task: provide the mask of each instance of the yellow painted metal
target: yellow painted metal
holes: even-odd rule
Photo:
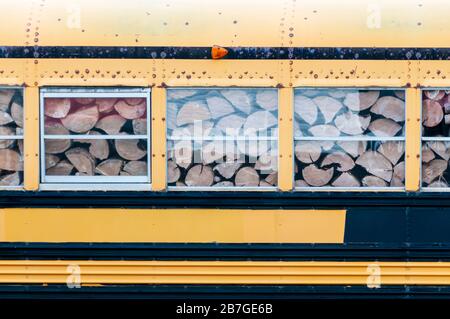
[[[151,118],[151,142],[152,146],[151,149],[152,155],[151,160],[152,190],[161,191],[166,189],[167,180],[166,145],[166,89],[159,87],[152,88],[151,97],[151,109],[152,113]]]
[[[406,156],[405,162],[406,166],[405,170],[405,185],[406,191],[416,191],[420,190],[421,156],[421,93],[420,89],[414,88],[410,88],[406,90],[406,106],[407,110],[406,115],[406,146],[405,150]]]
[[[228,261],[134,261],[56,260],[0,260],[0,283],[15,283],[19,284],[30,283],[44,284],[59,283],[78,283],[82,285],[119,284],[245,284],[292,285],[296,284],[323,285],[376,285],[450,285],[450,262],[378,262],[374,261],[356,262],[274,262],[242,261],[238,262]]]
[[[0,241],[7,242],[195,242],[244,243],[343,243],[346,214],[346,210],[258,210],[202,209],[57,209],[0,209],[0,219],[3,231],[0,235]]]
[[[8,19],[0,20],[1,45],[60,45],[79,46],[83,45],[100,46],[211,46],[215,44],[223,46],[257,46],[368,47],[448,47],[449,27],[447,13],[450,9],[450,3],[442,0],[428,0],[424,3],[412,3],[407,0],[347,0],[343,6],[341,2],[330,0],[302,1],[254,0],[232,0],[217,2],[196,0],[189,2],[182,0],[152,1],[131,0],[127,1],[92,0],[1,0],[0,10],[8,13]]]
[[[24,166],[24,189],[31,191],[35,191],[39,189],[39,147],[40,143],[39,134],[39,87],[27,87],[24,91]]]
[[[293,105],[293,88],[281,88],[279,91],[279,111],[278,115],[279,135],[278,147],[279,151],[278,160],[278,186],[281,191],[289,191],[293,189],[294,171],[293,146],[294,139],[293,132],[294,131],[293,124],[293,118],[294,114]]]

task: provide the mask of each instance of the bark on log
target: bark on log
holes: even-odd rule
[[[211,96],[206,98],[206,100],[211,116],[213,119],[217,119],[227,115],[233,113],[235,110],[231,104],[224,98],[217,96]]]
[[[45,98],[44,109],[44,114],[52,118],[59,119],[63,118],[67,116],[71,108],[71,100],[66,98],[47,98],[46,100]]]
[[[268,111],[273,111],[277,109],[278,105],[278,92],[275,90],[268,89],[270,90],[264,89],[266,90],[261,90],[256,93],[256,103],[262,108]]]
[[[430,162],[423,165],[422,170],[422,179],[424,183],[429,184],[432,182],[437,178],[443,175],[443,173],[447,170],[448,164],[447,160],[435,159]]]
[[[356,164],[362,167],[369,173],[376,176],[381,178],[387,182],[391,182],[393,172],[393,168],[391,162],[385,157],[381,154],[375,151],[368,150],[361,155],[356,161]]]
[[[257,172],[254,168],[250,167],[243,167],[236,173],[235,180],[235,184],[236,186],[245,187],[249,187],[258,186],[259,184],[260,178]]]
[[[424,100],[422,104],[422,122],[425,127],[434,127],[438,125],[442,120],[444,116],[443,109],[441,105],[437,102],[433,100]]]
[[[217,128],[221,130],[222,132],[228,136],[234,136],[238,134],[241,128],[245,122],[245,118],[242,117],[234,114],[232,114],[222,118],[217,122],[216,127]]]
[[[192,166],[194,167],[190,168],[186,175],[185,182],[187,186],[210,186],[213,184],[214,178],[214,174],[211,167],[202,165],[200,164],[201,165]]]
[[[425,90],[424,93],[427,98],[436,101],[441,100],[445,95],[445,91],[441,90]]]
[[[244,129],[244,134],[250,134],[261,131],[265,131],[274,126],[277,125],[278,121],[276,117],[272,113],[268,111],[258,111],[251,114],[247,117],[243,127]]]
[[[5,175],[0,177],[0,186],[18,186],[22,183],[21,182],[20,176],[18,172],[16,172],[14,173]]]
[[[339,131],[345,134],[352,135],[360,135],[366,131],[370,123],[371,118],[370,116],[364,117],[365,116],[360,116],[352,112],[346,112],[336,117],[334,122]]]
[[[9,108],[9,106],[11,102],[14,95],[14,91],[13,90],[3,89],[1,90],[0,91],[0,111],[6,112]]]
[[[14,150],[10,149],[0,149],[0,170],[15,171],[23,171],[23,160],[19,153]]]
[[[174,161],[170,160],[167,163],[167,182],[169,183],[173,183],[178,181],[181,175],[180,169],[178,167]]]
[[[345,98],[344,103],[350,110],[359,112],[367,109],[371,107],[377,100],[380,94],[380,92],[376,90],[369,90],[371,91],[363,92],[356,92],[348,93],[346,97]]]
[[[321,169],[316,166],[314,163],[303,168],[302,173],[304,179],[310,186],[319,187],[326,185],[332,178],[334,173],[334,168],[325,169]]]
[[[0,137],[1,135],[6,136],[10,136],[15,135],[14,131],[12,128],[5,126],[0,126]],[[3,139],[5,140],[0,140],[0,149],[3,149],[8,148],[15,144],[15,140],[11,140]]]
[[[350,156],[345,153],[337,151],[337,152],[332,153],[327,155],[324,159],[321,164],[321,168],[332,165],[337,165],[337,171],[341,172],[345,172],[351,170],[355,165],[354,161],[353,160]]]
[[[0,125],[6,125],[14,121],[10,114],[6,112],[2,111],[0,111]]]
[[[319,137],[335,137],[340,136],[340,132],[335,126],[329,125],[316,125],[318,126],[313,126],[309,128],[309,132],[314,136]]]
[[[104,114],[112,112],[114,110],[114,106],[116,103],[118,99],[116,98],[100,98],[96,99],[96,104],[98,107],[99,112]]]
[[[343,150],[354,158],[358,157],[359,156],[364,153],[364,152],[367,148],[367,141],[338,141],[337,143],[342,150],[343,148]]]
[[[312,125],[316,122],[318,115],[318,110],[317,106],[312,99],[309,98],[301,95],[296,95],[294,99],[294,109],[296,114],[307,123],[307,124]]]
[[[14,101],[11,105],[11,110],[10,108],[11,116],[18,127],[23,127],[23,107],[17,103],[15,102]]]
[[[73,166],[70,162],[66,160],[63,160],[59,162],[53,167],[46,169],[46,175],[55,176],[66,176],[71,175],[72,172],[74,167]]]
[[[325,120],[325,123],[330,123],[334,118],[337,113],[341,110],[343,106],[341,102],[340,101],[328,96],[318,96],[313,99],[314,103],[317,105]]]
[[[218,172],[220,175],[226,179],[229,179],[233,177],[238,169],[241,167],[241,163],[233,162],[224,162],[226,163],[221,163],[216,165],[213,170]]]
[[[388,142],[384,142],[378,147],[377,151],[383,155],[394,165],[398,164],[397,163],[404,154],[405,150],[404,143],[402,143],[391,141],[386,141]]]
[[[147,119],[145,118],[138,118],[140,119],[136,119],[132,120],[133,133],[136,135],[147,135]]]
[[[96,98],[87,98],[83,97],[85,98],[74,98],[74,100],[77,104],[84,105],[89,105],[94,103],[95,99]]]
[[[378,177],[372,175],[368,175],[363,178],[362,181],[363,186],[368,187],[387,187],[387,183],[382,179]]]
[[[90,176],[94,175],[95,165],[95,161],[91,154],[86,150],[80,147],[75,147],[65,152],[66,157],[70,162],[77,170],[78,172],[86,174]]]
[[[95,167],[95,172],[102,175],[107,176],[118,176],[121,170],[123,163],[123,161],[118,159],[108,159],[97,165],[96,169]]]
[[[246,91],[237,89],[230,89],[226,90],[221,90],[221,94],[236,108],[242,112],[246,114],[250,114],[252,110],[252,101],[249,95]]]
[[[128,104],[132,106],[141,105],[139,104],[146,103],[146,99],[144,98],[125,98],[124,101]]]
[[[115,147],[118,154],[124,159],[133,161],[138,160],[142,158],[147,154],[146,150],[142,149],[138,146],[139,140],[131,139],[116,139],[115,142]]]
[[[96,105],[92,106],[87,106],[78,108],[73,112],[69,114],[64,118],[61,119],[61,123],[68,129],[73,132],[78,133],[84,133],[88,131],[93,128],[96,124],[99,118],[99,114],[98,109]]]
[[[402,128],[403,127],[393,120],[382,118],[371,122],[368,128],[375,136],[382,137],[392,137],[396,135]]]
[[[95,127],[102,130],[109,135],[116,135],[120,133],[120,131],[125,123],[126,123],[126,119],[125,119],[121,116],[117,114],[111,114],[113,115],[109,115],[102,118],[96,123]]]
[[[190,101],[184,104],[180,109],[178,113],[176,118],[176,122],[177,126],[180,126],[193,123],[197,121],[202,121],[211,119],[211,115],[209,110],[206,104],[203,101],[199,100],[197,101]]]
[[[308,164],[316,162],[319,158],[321,154],[322,150],[320,145],[316,142],[296,142],[294,150],[296,158],[300,161],[300,162]]]
[[[119,100],[114,106],[114,108],[123,118],[132,120],[135,119],[140,118],[145,114],[146,110],[146,104],[145,100],[141,100],[141,103],[136,105],[131,105],[126,102],[126,100]]]
[[[60,162],[60,158],[58,156],[51,154],[45,154],[45,168],[47,169],[51,168],[55,166]]]
[[[123,170],[133,176],[147,176],[147,170],[148,166],[146,161],[128,161],[123,168]]]
[[[377,100],[377,102],[372,106],[370,110],[372,113],[380,115],[393,120],[397,122],[401,122],[405,121],[405,102],[397,98],[390,96],[384,96]]]
[[[345,172],[333,181],[331,185],[335,187],[360,187],[360,183],[351,173]]]

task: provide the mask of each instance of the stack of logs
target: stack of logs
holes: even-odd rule
[[[45,125],[44,131],[46,135],[70,135],[71,139],[45,139],[45,171],[47,175],[66,176],[70,175],[83,176],[101,175],[108,176],[146,176],[148,171],[147,152],[147,139],[81,139],[80,135],[86,136],[99,135],[147,135],[147,110],[146,99],[142,98],[46,98],[44,103]]]
[[[278,170],[277,151],[277,141],[269,141],[266,137],[272,134],[271,130],[277,127],[278,94],[276,89],[168,89],[167,117],[168,141],[168,171],[167,176],[169,186],[186,186],[191,187],[202,186],[225,187],[272,187],[277,185]],[[253,133],[253,137],[260,136],[256,141],[246,138]],[[225,137],[229,139],[225,142],[214,138]],[[203,142],[198,141],[205,138]]]
[[[429,138],[438,137],[450,137],[450,91],[442,90],[427,90],[423,92],[422,101],[422,135]],[[422,149],[422,186],[436,188],[444,188],[449,187],[447,180],[450,178],[450,172],[448,169],[448,165],[450,157],[450,142],[436,141],[423,142]]]
[[[403,129],[405,121],[405,97],[403,91],[377,90],[362,91],[333,89],[329,90],[319,89],[296,90],[294,101],[295,105],[295,134],[298,139],[305,136],[312,137],[325,137],[327,140],[315,141],[297,140],[295,144],[295,187],[321,187],[325,186],[338,187],[404,187],[405,170],[404,153],[404,142],[388,141],[376,141],[376,137],[383,138],[403,136]],[[358,141],[357,137],[373,136],[375,141]],[[336,141],[337,137],[356,137],[351,141]]]
[[[23,182],[23,139],[4,139],[0,141],[0,186],[20,186]],[[23,135],[23,98],[21,92],[22,91],[10,89],[0,89],[0,136],[12,136]]]

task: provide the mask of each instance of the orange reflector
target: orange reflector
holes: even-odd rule
[[[225,48],[215,45],[212,47],[211,56],[212,54],[212,59],[220,59],[224,57],[228,54],[228,50]]]

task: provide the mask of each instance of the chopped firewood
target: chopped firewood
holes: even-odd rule
[[[91,155],[98,159],[103,160],[108,158],[109,156],[109,145],[108,140],[104,139],[75,139],[74,142],[85,143],[90,144],[89,151]],[[87,135],[102,135],[98,132],[94,131],[90,131]]]
[[[449,186],[445,181],[441,180],[437,180],[433,182],[428,185],[427,187],[434,188],[448,188]]]
[[[365,132],[368,127],[370,123],[371,117],[369,116],[360,116],[350,111],[337,116],[334,122],[339,131],[345,134],[352,135],[359,135]]]
[[[241,128],[245,122],[245,118],[242,117],[234,114],[232,114],[221,118],[217,123],[215,127],[219,129],[224,133],[229,136],[233,136],[238,134]]]
[[[321,146],[324,151],[328,151],[332,149],[334,147],[335,143],[334,141],[317,141],[316,143]]]
[[[332,186],[337,187],[360,187],[360,183],[359,182],[351,173],[345,172],[343,173],[331,183]]]
[[[177,181],[176,184],[177,187],[186,187],[186,184],[180,181]]]
[[[251,114],[247,117],[243,127],[244,129],[244,134],[251,134],[252,132],[265,131],[271,127],[277,125],[277,119],[271,112],[267,111],[258,111]]]
[[[147,166],[148,166],[146,161],[128,161],[123,168],[123,170],[133,176],[146,176],[147,174]]]
[[[19,186],[21,183],[20,176],[18,172],[16,172],[11,174],[5,175],[0,177],[0,186]]]
[[[365,152],[356,160],[356,164],[361,166],[369,173],[381,178],[386,181],[390,182],[392,178],[393,168],[391,162],[385,157],[381,154],[375,151],[369,150]]]
[[[395,96],[400,99],[403,100],[405,100],[405,91],[403,90],[397,90],[393,91]]]
[[[257,140],[259,141],[251,140],[238,140],[237,142],[237,146],[240,153],[243,154],[253,157],[256,157],[261,155],[265,153],[269,150],[271,145],[271,141],[263,140]]]
[[[382,118],[383,119],[378,119],[371,122],[368,128],[375,136],[382,137],[392,137],[396,135],[402,128],[403,127],[393,120]]]
[[[118,99],[116,98],[99,98],[95,100],[98,107],[99,112],[102,113],[109,113],[113,111],[114,110],[114,106]]]
[[[445,91],[441,90],[425,90],[424,93],[427,98],[433,100],[437,101],[442,99],[445,95]]]
[[[307,124],[312,125],[316,122],[318,114],[318,110],[317,106],[312,99],[309,98],[301,95],[296,95],[294,99],[294,109],[296,114],[307,123]]]
[[[175,143],[174,148],[174,158],[177,165],[183,168],[188,168],[191,164],[192,162],[193,150],[191,141],[182,140]]]
[[[334,118],[336,114],[340,111],[343,106],[341,102],[340,101],[328,96],[318,96],[313,99],[314,102],[318,107],[320,111],[323,115],[325,120],[325,123],[330,123]]]
[[[252,110],[252,101],[250,97],[246,91],[237,89],[230,89],[226,90],[221,90],[221,94],[236,108],[242,112],[246,114],[250,114]]]
[[[45,149],[46,153],[55,154],[62,153],[69,149],[71,145],[72,141],[69,139],[45,139]],[[69,131],[59,122],[45,122],[45,134],[52,135],[68,135]]]
[[[132,120],[133,133],[136,135],[146,135],[147,133],[147,119],[145,118],[138,118],[140,119],[136,119]]]
[[[398,164],[397,163],[404,154],[405,150],[404,143],[401,143],[393,141],[386,141],[388,142],[384,142],[378,147],[377,151],[383,155],[394,165]]]
[[[434,159],[435,157],[435,155],[433,151],[429,148],[424,146],[422,149],[422,154],[421,158],[423,163],[427,163]]]
[[[0,168],[1,170],[14,171],[23,171],[23,160],[19,153],[14,150],[10,149],[0,149]]]
[[[74,101],[79,104],[84,105],[88,105],[92,104],[95,100],[94,98],[74,98]]]
[[[268,186],[273,186],[277,185],[278,177],[278,172],[273,172],[266,177],[264,181],[270,185]]]
[[[203,145],[202,150],[202,163],[206,165],[223,158],[225,155],[225,146],[223,141],[219,140],[215,141],[213,141]]]
[[[384,96],[377,100],[377,102],[371,107],[370,111],[375,114],[381,115],[385,117],[393,120],[397,122],[401,122],[405,121],[405,102],[395,97],[391,96]]]
[[[278,157],[276,153],[272,150],[272,151],[265,153],[260,156],[255,164],[255,169],[258,170],[265,172],[277,171],[278,167]]]
[[[236,173],[235,180],[235,184],[236,186],[247,187],[258,186],[259,184],[260,178],[257,172],[254,168],[250,167],[243,167]]]
[[[8,112],[0,111],[0,125],[5,125],[10,123],[14,121],[10,114],[6,113]]]
[[[368,175],[363,178],[362,181],[363,186],[368,187],[386,187],[387,185],[387,183],[382,179],[378,177],[372,175]]]
[[[316,125],[318,126],[313,126],[309,128],[309,132],[314,136],[319,137],[336,137],[340,135],[340,131],[334,126],[330,125]]]
[[[179,180],[181,174],[180,170],[174,161],[170,160],[167,163],[167,182],[169,183],[173,183]]]
[[[123,161],[119,159],[108,159],[97,165],[96,169],[95,167],[95,172],[106,176],[116,176],[120,174],[121,168],[123,164]]]
[[[47,98],[46,100],[45,98],[44,110],[44,114],[49,117],[59,119],[63,118],[67,116],[71,108],[71,100],[66,98]]]
[[[84,173],[90,176],[94,175],[95,161],[91,154],[86,150],[80,147],[75,147],[65,152],[66,157],[70,162],[80,173]]]
[[[328,95],[336,99],[340,99],[344,98],[347,94],[347,92],[346,90],[332,89],[327,92]]]
[[[60,158],[58,156],[51,154],[45,154],[45,168],[47,169],[51,168],[55,166],[60,162]]]
[[[348,154],[341,152],[338,151],[327,155],[324,159],[321,164],[321,168],[332,165],[337,165],[337,170],[340,172],[345,172],[351,170],[355,165],[354,161],[353,160]]]
[[[406,162],[402,161],[395,166],[393,172],[393,176],[391,181],[390,186],[395,187],[404,187],[405,175],[405,163]]]
[[[334,168],[325,169],[321,169],[316,166],[314,163],[303,168],[302,173],[303,177],[307,184],[308,184],[314,187],[320,187],[325,185],[332,179],[334,172]]]
[[[11,106],[10,112],[13,119],[17,126],[22,127],[23,127],[23,107],[17,103],[15,102],[13,102]]]
[[[212,118],[215,119],[225,116],[234,112],[235,110],[231,104],[224,98],[217,96],[211,96],[206,98],[206,101]]]
[[[131,176],[131,174],[128,174],[130,173],[124,171],[120,171],[119,174],[119,176]]]
[[[438,125],[442,120],[444,116],[443,109],[441,105],[437,102],[433,100],[424,100],[422,104],[422,122],[424,126],[429,127],[434,127]]]
[[[230,187],[234,186],[233,182],[229,181],[224,181],[211,185],[214,187]]]
[[[10,136],[15,135],[15,133],[13,129],[9,127],[5,126],[0,126],[0,136]],[[1,140],[0,141],[0,149],[3,149],[11,147],[15,142],[15,140],[9,139],[11,140],[5,139]]]
[[[177,127],[176,120],[176,116],[178,112],[178,105],[174,103],[167,103],[166,114],[167,114],[166,121],[167,129],[170,130],[174,129]]]
[[[309,187],[309,185],[303,180],[295,180],[295,187]]]
[[[4,89],[0,90],[0,111],[6,112],[9,108],[9,106],[14,95],[14,91],[12,90],[2,90]]]
[[[168,99],[184,99],[192,96],[196,94],[197,92],[196,90],[186,89],[169,89],[167,93],[168,95]]]
[[[134,160],[138,160],[142,158],[147,154],[146,150],[142,149],[138,146],[139,140],[131,139],[116,139],[115,142],[115,147],[118,154],[124,159],[133,161]]]
[[[194,123],[198,121],[208,120],[212,118],[209,110],[206,104],[203,101],[199,100],[197,101],[190,101],[184,104],[180,109],[178,113],[176,118],[176,122],[177,126],[181,126],[187,124]]]
[[[185,182],[187,186],[211,186],[213,183],[214,179],[214,175],[213,171],[211,167],[202,165],[200,164],[201,165],[196,165],[189,169],[185,178]]]
[[[241,167],[241,163],[235,162],[224,162],[226,163],[221,163],[215,166],[213,170],[216,171],[222,176],[227,179],[229,179],[233,177],[237,170]]]
[[[146,99],[144,98],[125,98],[124,101],[128,104],[132,106],[141,105],[139,104],[146,103]]]
[[[133,119],[141,118],[145,113],[146,111],[146,104],[145,100],[142,100],[140,104],[135,105],[131,105],[127,103],[127,102],[123,100],[119,100],[114,106],[114,108],[123,118],[132,120]]]
[[[276,90],[261,90],[256,93],[256,103],[262,108],[268,111],[273,111],[277,109],[278,105],[278,94]]]
[[[319,158],[321,154],[322,150],[320,145],[316,142],[310,142],[304,141],[306,142],[296,142],[294,152],[296,157],[300,162],[308,164],[316,162]]]
[[[23,144],[23,140],[18,140],[17,142],[19,150],[20,155],[23,157],[24,151]]]
[[[68,129],[73,132],[80,133],[84,133],[88,131],[93,128],[99,119],[99,115],[98,110],[96,105],[92,106],[88,106],[82,107],[77,108],[74,112],[69,114],[64,118],[61,119],[61,123]]]
[[[425,144],[439,156],[443,159],[447,161],[450,159],[450,148],[447,148],[447,146],[444,142],[438,141],[434,141],[430,142],[427,142],[427,144]]]
[[[369,90],[371,91],[363,92],[356,92],[348,93],[345,98],[344,103],[350,110],[355,111],[362,111],[367,109],[371,107],[377,100],[380,94],[380,92],[376,90]]]
[[[102,118],[96,123],[95,127],[100,129],[110,135],[115,135],[119,134],[120,131],[123,126],[126,122],[126,119],[125,119],[121,116],[117,114],[111,114],[113,115],[109,115]]]
[[[450,125],[450,114],[446,114],[444,117],[444,121],[446,125]]]
[[[46,169],[46,175],[57,176],[66,176],[70,175],[74,167],[71,163],[66,160],[63,160],[59,162],[53,167]]]
[[[437,178],[443,175],[443,173],[447,170],[448,164],[447,160],[435,159],[430,162],[423,165],[422,168],[422,178],[423,182],[429,184],[435,180]]]

